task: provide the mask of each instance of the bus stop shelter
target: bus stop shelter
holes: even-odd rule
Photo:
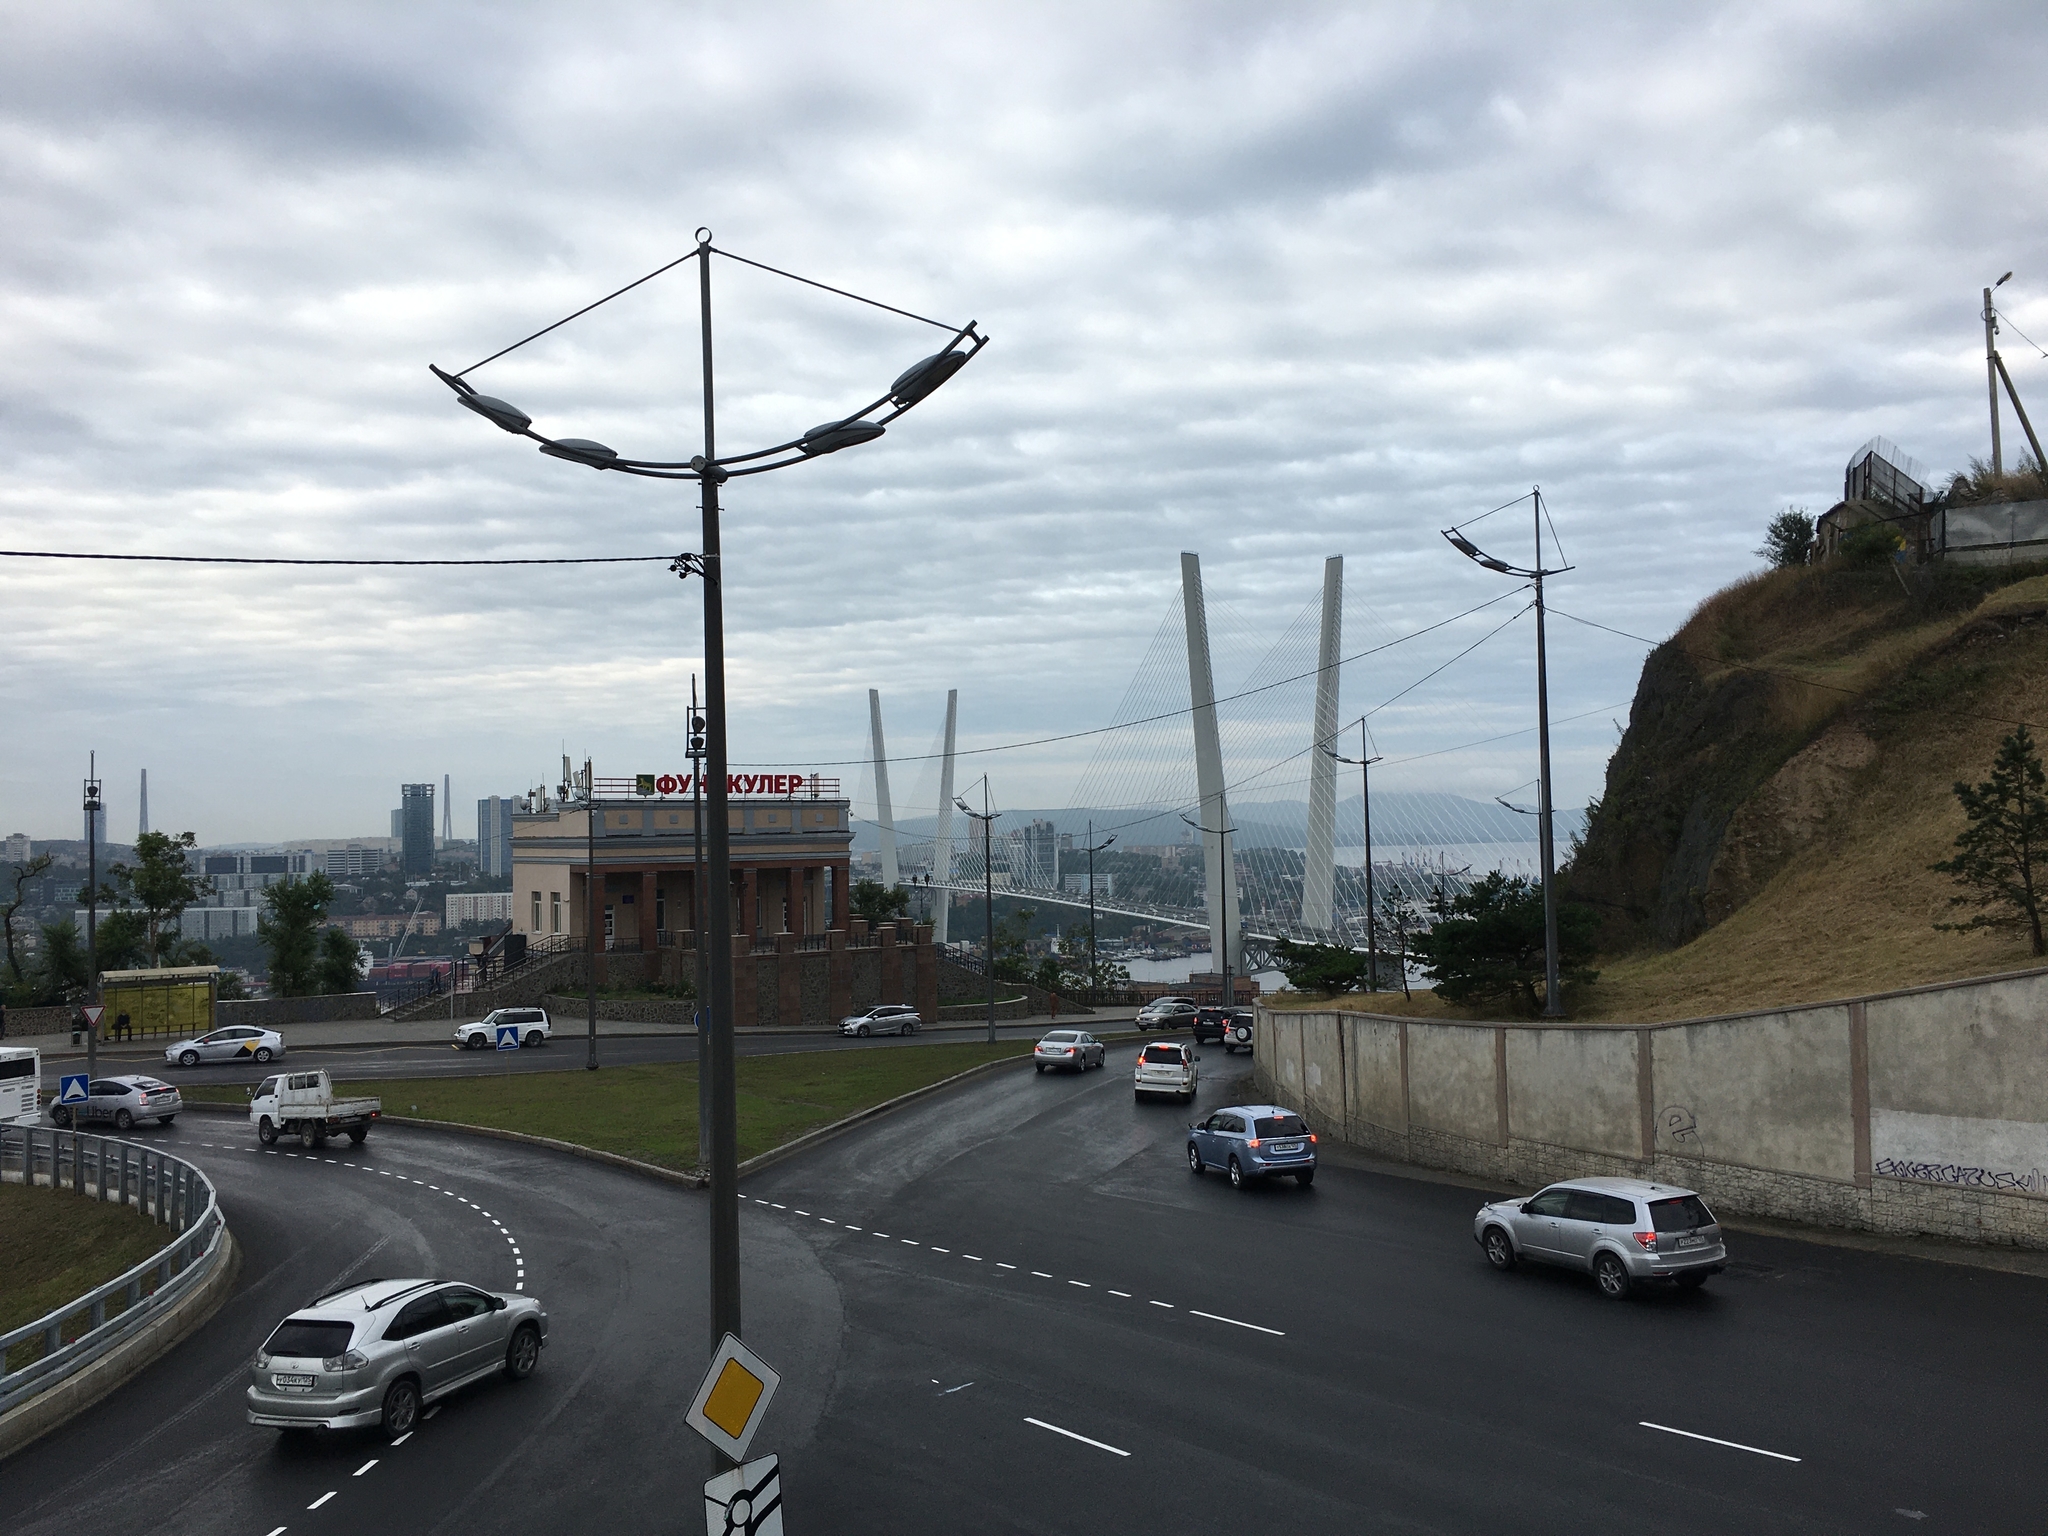
[[[214,1011],[221,967],[207,966],[111,971],[100,973],[100,997],[105,1009],[101,1025],[101,1039],[116,1038],[118,1020],[126,1014],[129,1031],[137,1035],[163,1035],[177,1037],[207,1033],[214,1027]]]

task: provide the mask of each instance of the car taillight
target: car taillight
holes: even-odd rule
[[[1310,1133],[1308,1139],[1311,1144],[1316,1144],[1318,1141],[1318,1136],[1314,1133]]]
[[[1249,1149],[1258,1149],[1262,1144],[1260,1138],[1249,1138],[1246,1144]]]
[[[1639,1231],[1632,1234],[1641,1247],[1647,1250],[1655,1250],[1658,1234],[1654,1231]]]

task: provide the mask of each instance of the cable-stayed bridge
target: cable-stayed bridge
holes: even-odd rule
[[[1499,731],[1500,720],[1418,688],[1513,625],[1525,610],[1515,589],[1460,616],[1479,637],[1424,677],[1345,719],[1340,684],[1346,665],[1413,639],[1356,610],[1348,656],[1342,556],[1325,561],[1320,594],[1275,638],[1272,625],[1209,612],[1197,555],[1182,554],[1178,591],[1063,812],[1009,812],[988,838],[955,797],[956,693],[950,693],[934,750],[909,762],[932,765],[899,807],[884,732],[880,694],[870,690],[869,768],[875,842],[883,883],[979,898],[987,875],[997,894],[1082,912],[1090,906],[1088,849],[1094,848],[1095,911],[1209,932],[1213,954],[1228,940],[1233,972],[1261,961],[1278,939],[1366,945],[1374,906],[1383,932],[1392,908],[1411,926],[1426,924],[1431,898],[1459,893],[1476,873],[1496,867],[1535,873],[1534,817],[1502,797],[1494,804],[1436,789],[1387,791],[1367,781],[1361,758],[1396,766],[1464,748],[1393,752],[1410,725],[1427,720],[1430,741],[1468,725],[1476,747],[1534,731]],[[1263,654],[1250,672],[1219,698],[1215,662]],[[943,940],[950,901],[938,901],[932,917]],[[1375,848],[1368,883],[1364,847]]]

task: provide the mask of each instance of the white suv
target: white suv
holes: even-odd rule
[[[548,1015],[544,1009],[532,1007],[497,1009],[481,1020],[468,1022],[459,1026],[454,1035],[458,1044],[467,1049],[491,1049],[498,1045],[498,1030],[503,1027],[517,1027],[520,1047],[538,1047],[547,1044],[551,1033]]]
[[[1148,1095],[1172,1095],[1191,1102],[1195,1096],[1199,1076],[1198,1057],[1190,1047],[1179,1043],[1162,1041],[1145,1044],[1139,1052],[1134,1074],[1134,1098],[1140,1102]]]

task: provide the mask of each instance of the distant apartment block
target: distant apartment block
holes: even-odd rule
[[[342,916],[331,921],[356,940],[396,938],[406,931],[409,921],[414,935],[431,936],[441,932],[441,917],[423,910],[414,919],[403,913]]]
[[[435,786],[429,782],[402,785],[401,828],[401,864],[404,879],[426,879],[432,876],[436,829],[434,809]]]
[[[16,833],[8,836],[5,840],[4,860],[10,864],[26,864],[32,857],[32,845],[30,837],[24,833]]]
[[[385,849],[352,843],[344,847],[329,848],[321,855],[323,872],[330,877],[359,874],[374,873],[382,867],[386,859]]]
[[[477,860],[479,872],[486,876],[509,876],[511,872],[512,846],[512,819],[514,802],[511,797],[493,796],[477,801]]]
[[[445,899],[445,922],[451,928],[487,922],[510,922],[513,918],[513,892],[498,892],[449,894]]]
[[[1063,876],[1063,889],[1068,892],[1083,894],[1088,894],[1090,878],[1085,871],[1078,873],[1068,873]],[[1114,874],[1104,872],[1093,875],[1094,895],[1099,899],[1111,899],[1114,894]]]

